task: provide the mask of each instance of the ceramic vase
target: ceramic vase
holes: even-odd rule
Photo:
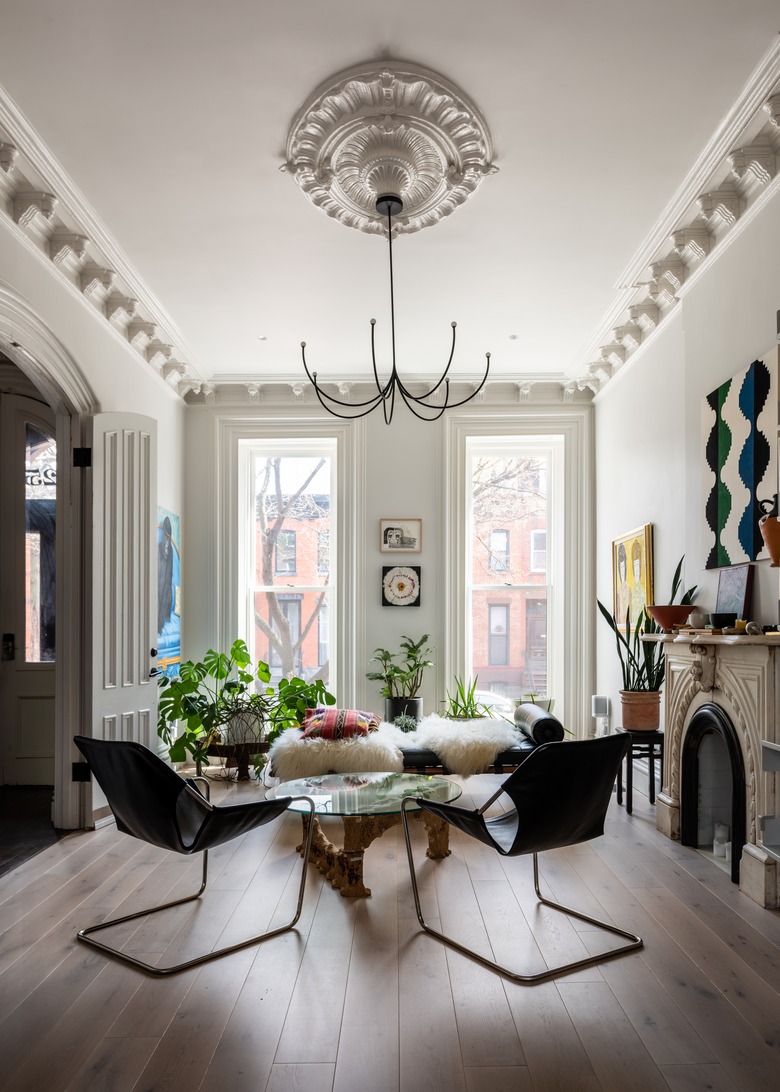
[[[777,516],[769,515],[765,515],[759,521],[759,529],[765,544],[767,550],[771,558],[771,567],[780,567],[780,520]]]

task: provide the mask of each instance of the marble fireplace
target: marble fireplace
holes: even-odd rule
[[[656,802],[657,828],[669,838],[696,846],[715,798],[730,831],[731,876],[745,894],[767,909],[780,906],[780,728],[778,710],[780,695],[780,636],[683,635],[656,637],[665,643],[664,725],[665,735],[663,785]],[[727,765],[725,786],[713,787],[724,771],[712,767],[711,753],[717,753],[716,765]]]

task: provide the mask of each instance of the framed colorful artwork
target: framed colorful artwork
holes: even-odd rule
[[[421,600],[421,566],[382,566],[382,606],[405,607],[419,607]]]
[[[380,520],[380,552],[421,552],[422,520],[417,518],[388,518]]]
[[[647,524],[614,540],[612,544],[613,590],[613,611],[618,623],[624,625],[627,615],[632,626],[645,606],[653,603],[653,569],[652,524]]]

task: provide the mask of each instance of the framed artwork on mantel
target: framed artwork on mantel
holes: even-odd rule
[[[716,612],[734,613],[738,619],[750,620],[750,609],[753,573],[753,565],[747,563],[720,570],[719,575],[716,606]]]
[[[653,602],[653,555],[652,524],[647,524],[614,540],[612,544],[613,584],[613,609],[615,617],[620,625],[624,625],[628,614],[630,624],[634,625],[642,609]]]

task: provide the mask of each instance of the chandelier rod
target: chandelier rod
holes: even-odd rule
[[[401,380],[397,370],[396,351],[393,244],[392,216],[402,211],[403,203],[396,194],[382,194],[376,201],[377,212],[387,214],[387,227],[390,283],[391,351],[391,374],[384,387],[380,380],[376,358],[375,341],[376,319],[371,318],[371,358],[377,394],[362,402],[343,401],[325,392],[317,382],[317,372],[309,370],[305,355],[306,341],[301,342],[302,363],[307,376],[321,405],[332,415],[345,420],[357,419],[366,416],[381,404],[385,423],[390,425],[393,417],[396,389],[410,411],[420,420],[437,421],[448,408],[456,408],[472,400],[486,383],[489,373],[491,353],[487,351],[485,372],[478,386],[465,398],[453,403],[449,400],[449,372],[455,353],[457,322],[451,322],[452,336],[449,358],[441,376],[434,386],[420,396],[414,395]],[[443,404],[430,404],[429,400],[444,383],[445,395]],[[341,409],[358,410],[363,412],[340,413],[335,407]],[[417,406],[433,412],[429,414],[418,413]]]

